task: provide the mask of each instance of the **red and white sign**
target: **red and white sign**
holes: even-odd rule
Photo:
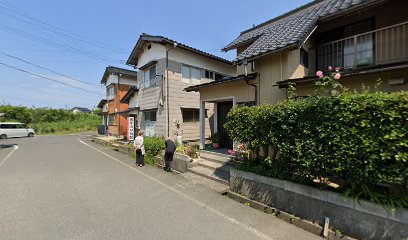
[[[128,117],[128,140],[130,141],[134,140],[135,136],[134,129],[134,117]]]

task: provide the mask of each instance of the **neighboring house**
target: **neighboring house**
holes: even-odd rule
[[[111,135],[117,136],[119,137],[127,135],[127,119],[119,113],[128,109],[128,104],[119,102],[127,93],[131,86],[136,86],[137,82],[137,72],[125,69],[110,66],[106,68],[101,81],[101,84],[105,84],[106,88],[107,114],[108,118],[108,133]]]
[[[382,80],[381,90],[389,92],[393,91],[408,90],[408,14],[406,14],[406,0],[323,0],[312,2],[259,25],[244,31],[233,41],[222,50],[227,51],[236,49],[237,57],[234,62],[237,66],[237,77],[228,79],[214,84],[204,84],[192,87],[186,88],[187,92],[200,91],[201,106],[204,110],[206,102],[230,100],[229,107],[240,104],[248,105],[273,104],[285,98],[287,93],[286,88],[292,83],[296,84],[297,93],[301,96],[308,96],[314,91],[315,74],[317,70],[326,71],[328,66],[341,67],[343,76],[340,81],[346,87],[352,90],[367,87],[374,87],[378,79]],[[205,132],[200,137],[203,148]],[[223,131],[222,127],[218,126],[215,131]],[[222,111],[215,118],[221,118]]]
[[[146,34],[142,34],[136,44],[126,64],[138,67],[138,91],[124,100],[141,112],[137,116],[137,123],[147,136],[167,136],[174,138],[178,135],[182,135],[183,139],[187,141],[199,140],[199,93],[187,93],[183,90],[187,87],[199,84],[220,81],[222,78],[231,76],[236,74],[236,69],[230,61],[221,58],[161,36],[154,36]],[[213,106],[209,104],[205,112],[205,118],[202,119],[203,126],[207,129],[208,133],[207,138],[211,133],[210,119],[213,117]],[[134,100],[134,104],[130,103]]]
[[[105,99],[101,99],[97,106],[102,111],[98,114],[102,116],[103,133],[105,134],[108,133],[108,107],[107,100]]]
[[[83,113],[91,113],[92,111],[90,109],[81,107],[75,107],[70,110],[70,111],[74,113],[74,114]]]
[[[128,104],[128,106],[127,110],[125,110],[121,111],[121,115],[126,118],[127,118],[128,136],[129,137],[134,139],[134,137],[138,135],[137,134],[139,130],[138,126],[139,126],[138,118],[139,114],[139,110],[140,108],[138,103],[137,94],[138,90],[140,89],[136,86],[132,86],[129,90],[122,98],[120,101],[121,103]],[[130,135],[130,131],[132,128],[132,134]],[[130,121],[130,118],[134,119],[132,120],[134,121]]]

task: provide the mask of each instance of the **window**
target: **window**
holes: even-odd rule
[[[201,83],[201,69],[196,68],[184,65],[182,65],[182,81],[186,83],[198,84]]]
[[[201,112],[197,109],[183,109],[182,111],[183,123],[194,123],[199,122],[199,112]]]
[[[115,119],[114,115],[109,115],[108,122],[109,125],[113,125],[114,123],[114,119]]]
[[[308,63],[309,64],[308,60],[309,62],[309,55],[307,51],[302,48],[300,50],[300,64],[307,68],[309,67]]]
[[[218,81],[222,80],[224,78],[228,76],[222,74],[216,73],[215,74],[215,80]]]
[[[209,79],[213,79],[214,81],[214,74],[215,76],[214,72],[207,70],[205,70],[205,78]]]
[[[157,117],[156,118],[157,111],[148,111],[144,112],[144,117],[145,121],[156,121]]]
[[[157,86],[158,84],[156,78],[156,66],[154,66],[144,71],[144,88],[148,88],[153,86]]]
[[[108,98],[111,99],[115,98],[114,97],[115,91],[115,87],[113,86],[109,86],[107,89]]]
[[[256,65],[254,61],[253,61],[250,63],[251,67],[251,72],[255,72]]]

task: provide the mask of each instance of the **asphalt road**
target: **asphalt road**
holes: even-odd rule
[[[0,240],[15,239],[54,239],[58,240],[73,239],[194,239],[246,239],[321,239],[316,236],[292,225],[229,199],[203,186],[191,182],[175,174],[166,173],[155,167],[136,168],[133,163],[133,159],[91,142],[83,135],[67,135],[63,136],[40,136],[28,138],[1,140],[0,144],[9,143],[19,146],[0,150]]]

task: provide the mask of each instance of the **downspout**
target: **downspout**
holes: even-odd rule
[[[169,63],[168,59],[169,51],[170,51],[177,47],[177,43],[175,41],[173,44],[173,48],[170,49],[166,51],[166,99],[167,117],[167,137],[170,137],[170,120],[169,103],[169,78],[168,69]]]

